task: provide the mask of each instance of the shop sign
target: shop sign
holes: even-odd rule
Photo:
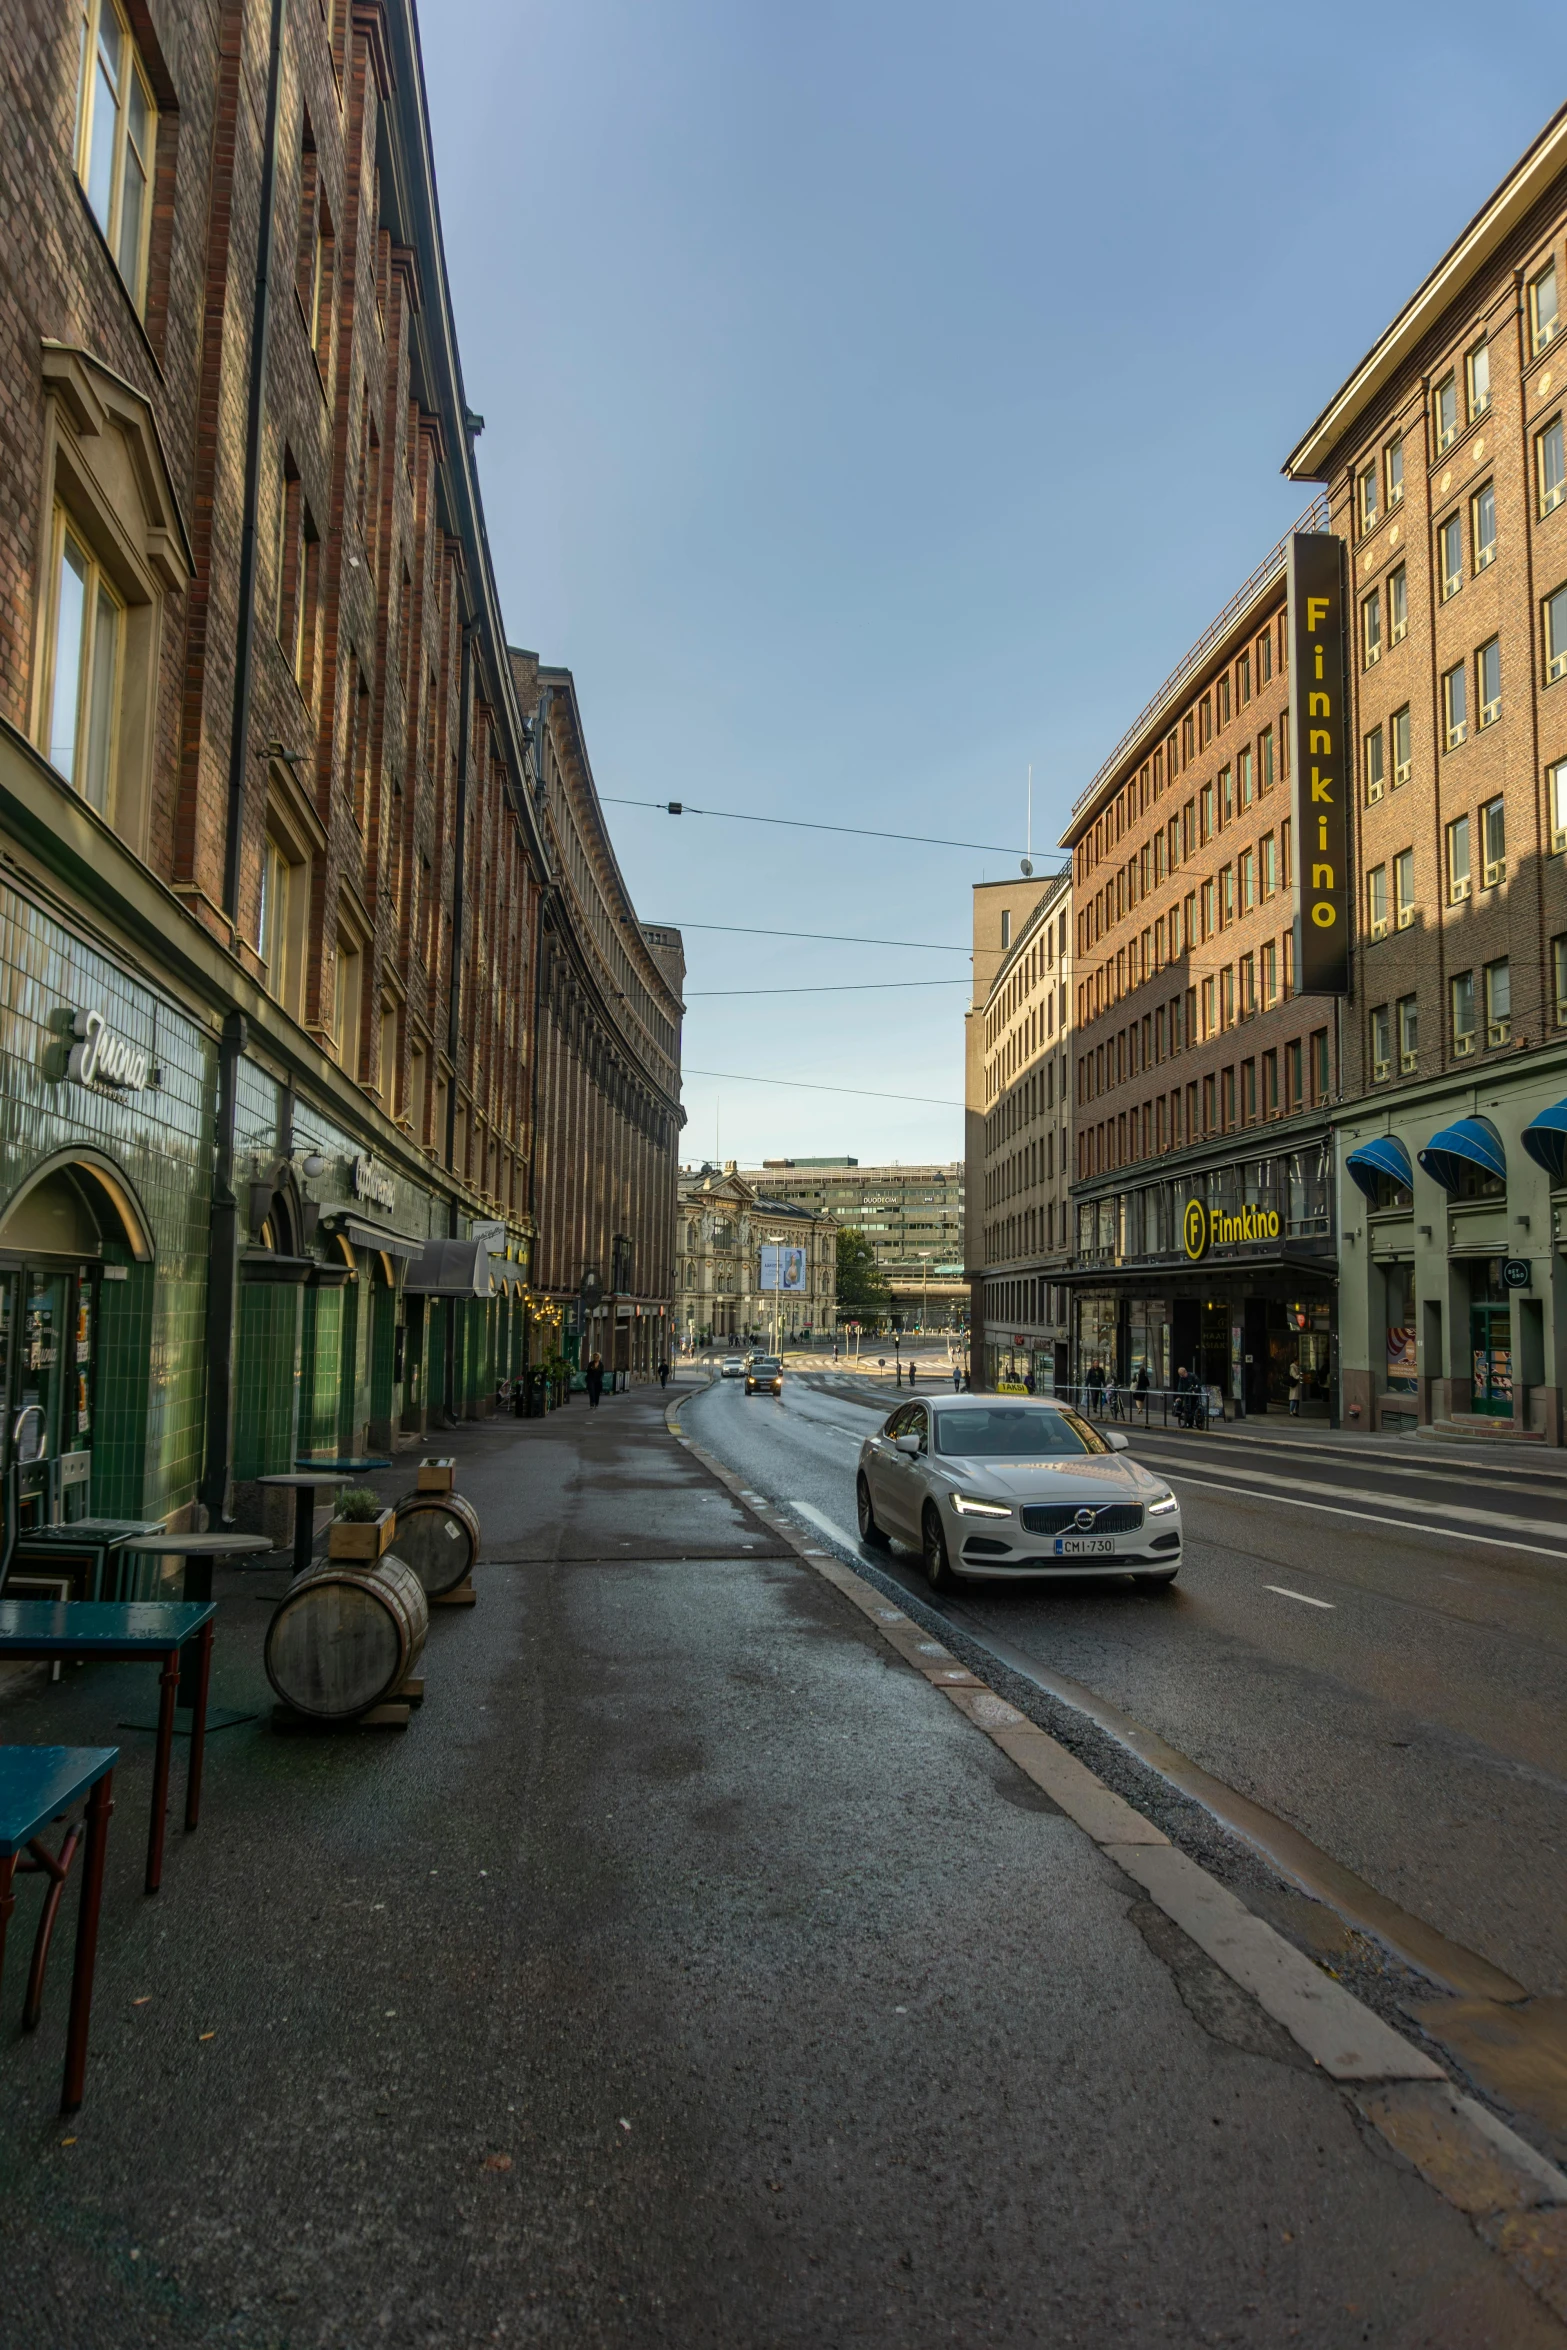
[[[1521,1290],[1532,1286],[1532,1267],[1529,1260],[1515,1258],[1503,1261],[1501,1276],[1503,1286],[1510,1290],[1515,1289]]]
[[[394,1207],[396,1199],[395,1182],[393,1176],[367,1156],[358,1156],[353,1160],[351,1174],[352,1188],[356,1198],[390,1213]]]
[[[51,1048],[53,1063],[46,1059],[46,1070],[51,1076],[69,1078],[96,1090],[124,1093],[146,1089],[154,1077],[149,1053],[114,1031],[98,1009],[82,1011],[67,1009],[55,1015],[56,1031],[75,1040],[67,1047],[63,1042]]]
[[[1291,643],[1290,724],[1297,875],[1294,948],[1296,992],[1303,995],[1346,995],[1349,991],[1350,873],[1348,863],[1347,801],[1349,784],[1342,541],[1332,533],[1294,533],[1288,545],[1288,606]]]
[[[1201,1199],[1193,1198],[1186,1203],[1183,1218],[1183,1249],[1188,1259],[1197,1263],[1206,1256],[1210,1248],[1277,1240],[1281,1233],[1281,1222],[1278,1212],[1250,1205],[1234,1213],[1211,1211]]]

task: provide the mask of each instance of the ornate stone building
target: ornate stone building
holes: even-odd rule
[[[709,1166],[680,1176],[676,1230],[676,1294],[680,1342],[686,1346],[756,1338],[769,1344],[825,1335],[835,1327],[837,1223],[832,1216],[801,1203],[770,1198],[730,1161],[721,1173]],[[783,1253],[764,1258],[764,1248]]]

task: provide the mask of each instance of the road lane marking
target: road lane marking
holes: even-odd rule
[[[1247,1499],[1272,1502],[1371,1523],[1387,1530],[1405,1530],[1436,1538],[1470,1542],[1487,1547],[1498,1547],[1546,1559],[1558,1564],[1567,1563],[1567,1549],[1548,1549],[1543,1546],[1472,1533],[1456,1527],[1395,1519],[1370,1511],[1344,1508],[1281,1493],[1261,1492],[1250,1486],[1227,1485],[1215,1480],[1195,1477],[1184,1472],[1167,1469],[1163,1472],[1170,1480]]]
[[[1567,1541],[1567,1529],[1561,1523],[1507,1515],[1440,1500],[1425,1502],[1407,1498],[1401,1506],[1423,1508],[1476,1525],[1505,1527],[1515,1532],[1551,1536]],[[1301,1495],[1283,1491],[1288,1481],[1261,1471],[1223,1464],[1218,1474],[1243,1480],[1264,1489],[1259,1498],[1278,1492],[1279,1498],[1301,1501]],[[1342,1502],[1384,1503],[1384,1496],[1362,1489],[1333,1487]],[[1447,1531],[1445,1525],[1431,1530]],[[1184,1472],[1165,1471],[1173,1476]]]
[[[1284,1587],[1265,1583],[1263,1588],[1278,1595],[1286,1597],[1317,1608],[1332,1611],[1337,1605]]]
[[[848,1533],[813,1505],[802,1500],[790,1501],[786,1506],[806,1519],[831,1540],[847,1548],[851,1555],[857,1555],[860,1546],[858,1536]]]
[[[1355,1454],[1346,1447],[1302,1443],[1286,1438],[1228,1437],[1224,1443],[1270,1456],[1304,1455],[1315,1460],[1373,1464],[1379,1474],[1416,1479],[1442,1480],[1473,1483],[1471,1465],[1441,1455],[1419,1466],[1406,1462],[1391,1462],[1378,1455]],[[1555,1477],[1542,1469],[1511,1466],[1486,1458],[1485,1465],[1488,1475],[1535,1482],[1542,1498],[1556,1498],[1552,1487],[1560,1487],[1567,1500],[1567,1478]],[[1141,1430],[1136,1423],[1127,1423],[1130,1434],[1142,1434],[1146,1442],[1136,1448],[1140,1454],[1149,1448],[1146,1440],[1151,1437],[1152,1448],[1180,1443],[1163,1429]]]

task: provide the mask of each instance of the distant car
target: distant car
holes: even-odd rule
[[[1180,1505],[1167,1483],[1125,1454],[1128,1439],[1116,1429],[1101,1433],[1074,1411],[1045,1400],[967,1394],[904,1404],[861,1448],[856,1487],[860,1534],[868,1546],[884,1549],[892,1536],[920,1548],[931,1588],[950,1589],[958,1577],[1128,1576],[1143,1584],[1169,1584],[1180,1569],[1183,1537]]]
[[[783,1365],[781,1359],[774,1356],[756,1355],[750,1359],[745,1372],[745,1392],[747,1396],[763,1390],[781,1396]]]
[[[736,1355],[724,1357],[721,1366],[720,1376],[725,1379],[742,1377],[745,1373],[746,1365],[743,1357]]]

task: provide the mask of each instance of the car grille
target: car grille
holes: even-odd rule
[[[1055,1535],[1080,1532],[1084,1534],[1103,1535],[1134,1532],[1142,1526],[1144,1514],[1142,1505],[1117,1504],[1102,1506],[1093,1512],[1093,1525],[1079,1528],[1077,1524],[1078,1505],[1036,1505],[1023,1507],[1020,1512],[1021,1524],[1026,1531],[1037,1534]]]

